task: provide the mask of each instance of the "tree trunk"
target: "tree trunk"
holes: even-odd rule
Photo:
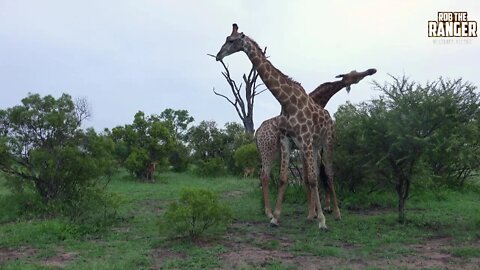
[[[259,87],[263,86],[263,83],[257,84],[257,80],[259,75],[253,64],[248,75],[243,73],[243,82],[238,85],[231,77],[230,71],[223,61],[220,61],[225,70],[222,73],[228,84],[233,95],[233,100],[228,97],[215,91],[215,87],[213,90],[214,94],[224,98],[234,107],[238,115],[242,121],[246,132],[252,134],[255,132],[254,126],[253,115],[255,97],[268,89],[265,89],[258,91]],[[245,98],[242,97],[241,92],[243,84],[245,87]],[[262,53],[266,54],[266,46]],[[215,57],[213,54],[209,56]]]
[[[410,179],[405,177],[398,177],[399,182],[397,186],[398,202],[398,222],[402,224],[404,224],[406,221],[405,206],[407,198],[408,198],[410,185]]]
[[[247,133],[254,134],[255,131],[254,128],[253,118],[250,115],[250,117],[242,119],[245,130]]]
[[[401,194],[399,194],[398,209],[398,222],[402,224],[404,224],[406,220],[405,215],[405,200]]]

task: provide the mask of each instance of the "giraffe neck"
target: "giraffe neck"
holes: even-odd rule
[[[296,104],[293,104],[291,99],[294,96],[298,98],[308,97],[304,89],[299,83],[294,81],[277,69],[267,58],[256,42],[247,37],[247,41],[246,48],[244,48],[244,52],[246,53],[265,85],[282,106],[282,110],[291,111],[297,109]]]
[[[325,107],[328,102],[332,96],[345,87],[346,87],[346,84],[342,81],[336,81],[334,82],[330,82],[324,83],[319,86],[313,91],[309,94],[310,96],[315,102],[316,103],[322,107]]]

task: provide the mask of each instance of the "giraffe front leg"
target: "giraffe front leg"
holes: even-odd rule
[[[290,151],[290,143],[287,137],[283,136],[280,141],[281,141],[281,153],[280,176],[280,181],[278,189],[278,193],[273,217],[269,223],[273,226],[277,226],[279,225],[278,221],[281,213],[281,210],[285,192],[288,185],[288,171]]]
[[[315,202],[312,199],[310,186],[308,182],[308,172],[307,168],[308,166],[304,157],[302,161],[303,163],[303,178],[306,190],[307,200],[307,205],[308,211],[307,220],[313,220],[316,216],[315,206]]]
[[[269,191],[269,171],[268,169],[267,171],[265,167],[262,168],[261,179],[262,189],[264,205],[264,209],[266,216],[270,219],[274,218],[273,217],[272,211],[270,206]]]

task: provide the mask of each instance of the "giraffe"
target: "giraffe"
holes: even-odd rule
[[[269,178],[272,164],[278,154],[280,146],[280,131],[278,126],[279,116],[265,120],[256,131],[255,136],[257,147],[261,157],[262,163],[262,167],[260,175],[261,181],[264,185],[268,187]],[[345,87],[349,92],[351,84],[356,84],[365,77],[376,73],[376,69],[369,69],[362,72],[352,71],[349,73],[336,76],[343,79],[333,82],[327,82],[322,84],[309,94],[312,99],[321,107],[325,107],[332,96]],[[330,211],[330,196],[333,196],[334,206],[334,213],[336,220],[341,218],[332,179],[324,179],[329,176],[324,177],[319,177],[325,189],[325,210]],[[265,212],[267,216],[271,216],[271,209],[267,191],[264,201]],[[335,133],[333,132],[327,147],[333,147]],[[325,168],[320,163],[320,173],[325,174]],[[309,198],[308,185],[307,186],[307,198]]]
[[[147,166],[147,170],[146,179],[147,181],[151,181],[153,183],[155,181],[154,178],[154,174],[156,170],[156,168],[157,162],[150,162]]]
[[[288,153],[288,136],[292,139],[300,150],[305,161],[304,169],[307,177],[306,181],[310,191],[310,202],[308,206],[308,220],[318,217],[320,230],[326,230],[327,228],[319,197],[316,176],[317,155],[313,155],[323,149],[327,150],[328,139],[332,130],[333,122],[328,112],[314,102],[299,83],[286,76],[269,61],[255,41],[244,34],[238,32],[238,25],[234,23],[232,33],[227,37],[216,57],[217,62],[227,56],[240,51],[244,52],[252,63],[265,85],[281,105],[282,111],[278,121],[281,134],[281,141],[282,153]],[[287,185],[287,179],[281,177],[275,210],[271,217],[270,224],[278,227],[278,221],[281,211],[281,205]],[[332,160],[330,151],[323,151],[321,156],[324,160],[326,171],[332,171]],[[282,154],[282,169],[288,167],[283,164],[288,158]],[[262,188],[264,196],[268,191],[268,187],[262,183]]]
[[[251,167],[248,167],[244,168],[244,178],[251,177],[252,177],[255,171],[255,168]]]

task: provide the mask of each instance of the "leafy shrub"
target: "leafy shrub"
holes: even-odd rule
[[[30,190],[25,192],[8,194],[0,197],[0,212],[4,214],[0,216],[0,224],[20,220],[28,220],[36,218],[48,218],[57,217],[61,219],[70,229],[72,236],[79,236],[90,233],[102,232],[116,221],[119,202],[119,198],[100,189],[95,189],[83,193],[82,197],[67,203],[58,199],[50,200],[46,205],[40,195]]]
[[[220,158],[229,172],[238,173],[238,169],[235,163],[234,156],[235,150],[241,146],[252,142],[253,138],[252,134],[246,133],[242,125],[235,123],[227,123],[223,129],[217,127],[217,123],[213,121],[202,121],[198,126],[194,126],[190,128],[187,134],[188,145],[192,153],[192,159],[196,162],[201,160],[205,161],[214,158]]]
[[[172,167],[173,171],[178,172],[183,172],[187,170],[190,160],[188,152],[188,149],[181,143],[177,143],[175,148],[170,155],[170,156],[169,160]]]
[[[141,148],[138,148],[134,147],[131,152],[128,156],[124,163],[126,169],[128,170],[138,178],[142,178],[146,177],[146,169],[150,159],[149,158],[148,153],[145,149]]]
[[[7,187],[11,190],[12,194],[10,203],[17,203],[17,207],[11,207],[8,211],[8,219],[13,218],[19,212],[19,216],[27,217],[32,214],[36,216],[63,216],[73,220],[85,211],[84,203],[90,203],[103,202],[105,187],[101,187],[103,177],[111,175],[114,161],[112,155],[114,148],[113,140],[104,135],[98,134],[92,129],[82,130],[81,125],[83,120],[89,117],[88,106],[85,100],[77,100],[75,103],[67,93],[56,99],[50,95],[43,97],[37,94],[29,94],[20,105],[0,111],[0,166],[0,170],[4,176]],[[100,209],[97,205],[90,208],[92,213]]]
[[[383,208],[393,208],[395,205],[395,194],[391,192],[385,191],[381,191],[375,192],[370,193],[366,192],[354,193],[350,193],[346,196],[343,197],[342,204],[345,208],[350,209],[359,209],[378,208],[376,207]]]
[[[117,221],[117,211],[121,201],[118,195],[106,192],[99,188],[96,188],[91,190],[83,197],[73,205],[62,208],[63,216],[67,216],[72,225],[75,229],[76,234],[81,235],[92,233],[103,232]]]
[[[247,168],[252,168],[256,169],[259,168],[260,163],[261,163],[259,154],[255,143],[250,143],[241,146],[235,151],[234,155],[235,165],[240,168],[241,172],[242,171]]]
[[[206,161],[200,160],[197,162],[197,166],[194,171],[194,174],[201,177],[218,177],[226,174],[225,164],[221,158],[216,157],[214,158],[209,159]]]
[[[0,224],[5,223],[12,222],[17,220],[21,217],[27,218],[27,219],[31,217],[33,213],[45,213],[45,205],[43,204],[39,195],[34,193],[29,193],[21,192],[23,193],[14,192],[16,193],[0,196],[0,211],[3,215],[0,215]]]
[[[112,129],[110,136],[115,145],[115,151],[116,157],[119,163],[125,166],[125,168],[139,179],[145,179],[149,174],[147,167],[152,163],[157,163],[156,170],[168,168],[168,159],[175,145],[175,139],[173,137],[170,124],[163,121],[156,115],[147,116],[144,112],[139,111],[135,114],[133,123],[123,126],[118,126]]]
[[[353,193],[369,190],[395,190],[398,197],[399,222],[405,223],[405,206],[413,185],[426,188],[443,186],[452,187],[462,187],[468,182],[472,180],[472,176],[480,167],[478,156],[480,152],[479,120],[480,112],[480,96],[475,91],[476,87],[461,80],[445,80],[441,78],[436,81],[422,85],[412,81],[405,77],[397,78],[392,76],[393,82],[382,85],[375,83],[375,88],[383,93],[379,98],[355,106],[351,104],[341,106],[335,114],[337,144],[335,149],[336,177],[342,190],[347,190]]]
[[[180,201],[171,203],[165,213],[163,222],[161,224],[175,235],[182,236],[189,236],[192,240],[197,238],[207,230],[219,229],[228,225],[232,218],[232,212],[229,207],[219,202],[216,194],[208,190],[192,188],[184,188],[181,192]]]

